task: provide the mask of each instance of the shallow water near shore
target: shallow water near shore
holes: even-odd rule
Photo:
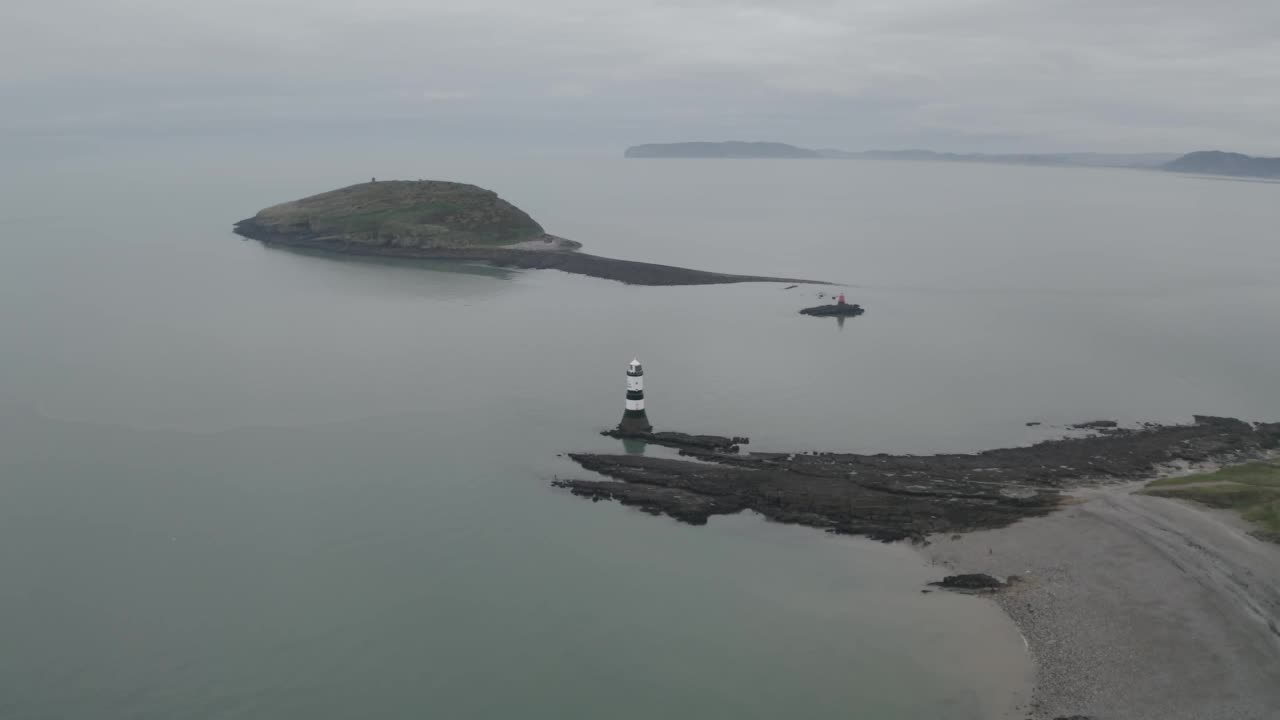
[[[753,449],[935,452],[1024,443],[1062,433],[1052,425],[1094,419],[1181,421],[1198,412],[1274,420],[1280,397],[1268,360],[1280,352],[1280,337],[1261,331],[1280,302],[1280,250],[1267,240],[1276,187],[1133,172],[862,162],[647,162],[584,158],[473,158],[381,146],[315,153],[290,145],[268,148],[108,148],[34,164],[0,177],[0,333],[8,353],[0,369],[0,609],[0,715],[7,717],[449,717],[770,717],[993,718],[1026,692],[1027,662],[1015,628],[982,599],[918,591],[939,574],[911,550],[734,517],[698,529],[550,489],[555,476],[582,473],[556,454],[621,447],[596,433],[621,415],[623,366],[636,354],[645,362],[650,417],[659,428],[751,436]],[[824,289],[770,285],[645,288],[556,273],[343,259],[275,250],[234,238],[230,224],[264,206],[371,176],[449,178],[489,186],[590,253],[725,272],[790,275],[842,282],[868,313],[845,323],[796,315]]]

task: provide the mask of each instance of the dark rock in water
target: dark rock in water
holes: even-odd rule
[[[721,499],[673,489],[625,485],[621,483],[603,483],[589,490],[578,486],[577,481],[567,480],[555,480],[552,486],[569,489],[575,495],[588,498],[594,502],[602,500],[616,500],[626,505],[633,506],[652,515],[665,515],[679,521],[694,525],[705,525],[711,516],[739,512],[742,508],[725,503]]]
[[[824,305],[811,307],[800,310],[800,314],[824,317],[849,317],[858,316],[864,313],[864,309],[859,304],[840,304],[836,304]]]
[[[1006,588],[1006,584],[996,578],[986,574],[976,573],[947,576],[941,581],[928,583],[932,586],[958,590],[996,590]]]
[[[1031,446],[992,450],[974,454],[944,454],[931,456],[836,453],[736,453],[734,449],[740,439],[672,433],[647,434],[646,439],[677,447],[698,461],[630,455],[569,454],[581,467],[613,479],[558,479],[556,485],[593,500],[608,499],[695,524],[704,524],[711,515],[753,510],[772,520],[887,541],[909,539],[922,542],[931,534],[1004,527],[1024,518],[1049,514],[1061,505],[1064,489],[1082,484],[1151,478],[1158,467],[1173,462],[1239,462],[1258,458],[1280,447],[1280,424],[1251,424],[1229,418],[1201,417],[1192,425],[1165,426],[1046,441]]]
[[[743,437],[729,437],[709,435],[694,435],[678,432],[631,432],[619,429],[611,429],[600,434],[620,439],[642,440],[651,443],[686,450],[732,453],[739,452],[739,445],[748,444],[750,439]]]
[[[1024,424],[1028,427],[1037,427],[1042,425],[1042,422],[1036,421],[1031,421]]]
[[[1085,430],[1113,429],[1118,427],[1118,422],[1110,420],[1096,420],[1093,421],[1075,424],[1068,426],[1072,429]]]

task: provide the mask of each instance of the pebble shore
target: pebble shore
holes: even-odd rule
[[[1079,490],[1076,503],[1054,515],[1024,520],[1010,527],[958,536],[935,536],[924,552],[937,563],[955,571],[1019,577],[1009,589],[992,596],[1021,629],[1036,666],[1036,685],[1027,717],[1042,720],[1075,717],[1128,720],[1272,720],[1280,716],[1280,562],[1280,546],[1258,540],[1226,515],[1172,500],[1132,494],[1136,485]]]

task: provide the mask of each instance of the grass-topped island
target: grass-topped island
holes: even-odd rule
[[[432,180],[406,181],[379,181],[375,180],[268,207],[234,225],[236,234],[268,244],[347,254],[399,258],[471,261],[516,268],[545,268],[642,285],[686,285],[749,282],[811,282],[788,278],[717,273],[664,265],[613,259],[577,252],[582,244],[549,234],[531,216],[489,190],[464,183]]]

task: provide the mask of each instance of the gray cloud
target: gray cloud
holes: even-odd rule
[[[21,3],[0,26],[0,132],[10,134],[315,131],[364,126],[448,132],[475,139],[514,136],[525,142],[623,144],[650,140],[733,137],[852,147],[930,144],[945,149],[1092,149],[1177,150],[1211,146],[1280,154],[1273,128],[1280,106],[1280,5],[1271,0],[1206,3],[1199,0],[797,0],[782,2],[742,0],[468,0],[464,3],[404,0],[225,0],[207,4],[170,0],[50,0]]]

